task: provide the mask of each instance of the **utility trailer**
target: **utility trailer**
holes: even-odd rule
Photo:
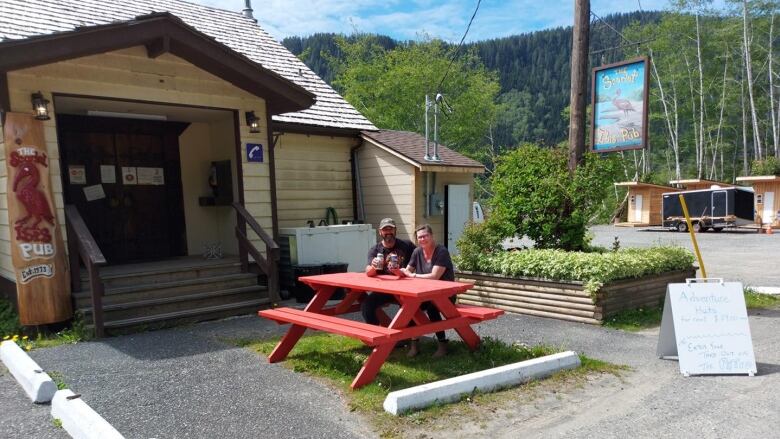
[[[685,233],[688,229],[679,198],[679,194],[683,194],[691,220],[693,229],[696,233],[711,230],[719,232],[725,228],[754,223],[754,194],[752,188],[738,187],[713,187],[708,189],[663,193],[662,198],[662,209],[663,227]]]

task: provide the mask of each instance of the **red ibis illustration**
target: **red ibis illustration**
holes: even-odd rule
[[[625,116],[628,117],[628,111],[637,111],[633,107],[631,103],[628,99],[623,99],[619,98],[621,91],[620,89],[616,89],[615,96],[612,100],[613,105],[619,110],[623,111]]]
[[[27,211],[27,216],[16,221],[16,224],[26,224],[30,218],[35,218],[36,220],[32,227],[35,228],[41,221],[45,220],[54,226],[54,219],[48,202],[44,194],[37,187],[40,182],[40,175],[35,163],[29,162],[24,162],[19,165],[16,177],[14,178],[13,189],[19,201],[23,204]]]

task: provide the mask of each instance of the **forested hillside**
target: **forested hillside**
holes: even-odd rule
[[[526,34],[477,42],[468,45],[467,50],[474,51],[487,69],[497,71],[501,88],[498,100],[505,106],[498,116],[493,132],[494,142],[504,147],[511,147],[523,142],[557,143],[568,137],[568,120],[562,114],[569,102],[570,60],[572,29],[568,27],[550,29]],[[592,56],[591,65],[598,65],[624,59],[625,55],[623,49],[605,50],[622,45],[621,38],[617,33],[634,22],[645,24],[657,22],[662,14],[656,12],[633,12],[635,13],[609,15],[592,22],[590,52],[603,51]],[[336,34],[315,34],[307,37],[290,37],[283,40],[285,46],[305,61],[308,66],[329,83],[333,84],[334,72],[331,66],[331,58],[341,59],[343,55],[336,42]],[[398,42],[386,36],[377,36],[374,42],[389,50],[408,42]],[[625,48],[627,55],[637,52],[635,47]]]

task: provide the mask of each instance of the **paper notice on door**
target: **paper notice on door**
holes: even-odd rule
[[[81,165],[69,165],[68,170],[69,180],[70,184],[86,184],[86,177],[85,166]]]
[[[116,174],[114,165],[100,165],[101,183],[116,183]]]
[[[137,179],[136,167],[122,167],[122,181],[124,185],[134,185],[138,184]]]
[[[84,187],[83,190],[87,201],[92,201],[106,198],[106,196],[102,184],[97,185],[89,186]]]
[[[143,185],[164,185],[164,172],[162,168],[137,167],[137,174],[138,184]]]

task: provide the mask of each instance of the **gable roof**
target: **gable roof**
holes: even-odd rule
[[[191,27],[285,79],[303,88],[316,96],[316,103],[307,109],[273,116],[273,121],[303,125],[361,130],[377,129],[369,121],[304,64],[252,20],[237,12],[227,11],[177,0],[59,0],[55,2],[44,0],[2,0],[0,11],[0,48],[8,41],[77,30],[86,27],[105,25],[120,21],[130,21],[139,16],[162,12],[169,12]]]
[[[438,147],[438,155],[442,161],[431,161],[425,160],[425,137],[415,132],[388,130],[379,130],[377,131],[362,131],[362,138],[376,145],[384,148],[400,156],[421,170],[434,170],[438,167],[445,168],[471,168],[468,172],[484,173],[484,165],[452,150],[441,144]],[[433,155],[433,142],[430,142],[429,155]]]

